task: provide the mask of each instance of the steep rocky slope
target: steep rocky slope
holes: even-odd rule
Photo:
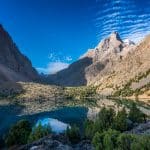
[[[56,74],[49,75],[46,80],[46,82],[50,82],[48,83],[53,84],[64,86],[75,86],[86,85],[87,83],[87,81],[85,77],[86,77],[85,75],[86,71],[85,73],[85,68],[86,68],[90,65],[92,64],[92,58],[87,57],[83,57],[85,58],[80,59],[77,61],[71,64],[68,68],[56,73]]]
[[[107,87],[112,89],[113,91],[116,90],[117,90],[125,86],[125,85],[134,90],[138,89],[149,84],[150,82],[149,77],[148,79],[150,72],[150,36],[148,36],[138,45],[132,50],[131,50],[127,53],[125,57],[123,57],[115,64],[114,65],[109,72],[102,77],[102,76],[100,73],[95,79],[94,85],[95,84],[96,84],[100,85],[99,90],[99,91],[106,90]],[[133,88],[132,84],[135,85]],[[136,83],[136,85],[134,84],[132,83]],[[141,81],[142,80],[143,80],[145,81]]]
[[[114,66],[114,64],[119,62],[121,59],[121,57],[125,56],[128,52],[130,50],[134,48],[136,46],[133,44],[127,44],[122,41],[118,33],[114,32],[107,38],[99,43],[97,47],[95,49],[91,49],[86,53],[77,61],[74,63],[70,65],[70,67],[53,75],[49,75],[49,81],[53,82],[54,84],[65,85],[75,86],[78,81],[78,85],[87,85],[92,84],[96,81],[97,81],[96,77],[101,73],[101,74],[105,74],[111,70],[112,66]],[[73,82],[74,77],[76,80],[76,82]]]
[[[118,33],[114,32],[107,38],[101,41],[96,48],[88,50],[83,56],[81,56],[79,60],[74,63],[70,65],[70,67],[57,73],[53,75],[49,75],[48,79],[51,83],[59,85],[70,86],[93,85],[98,86],[98,92],[105,95],[109,95],[120,89],[131,80],[138,77],[147,72],[150,68],[150,36],[148,36],[140,43],[136,45],[132,41],[128,40],[122,41]],[[150,83],[149,76],[143,76],[144,79],[140,78],[139,82],[136,82],[136,86],[135,90],[146,85]],[[85,61],[83,60],[91,60],[89,61]]]
[[[2,26],[1,24],[0,26],[0,83],[3,83],[7,81],[12,81],[10,82],[19,81],[23,81],[36,80],[38,77],[38,75],[35,69],[33,68],[31,63],[29,59],[20,52],[16,45],[13,41],[10,36],[5,30]]]

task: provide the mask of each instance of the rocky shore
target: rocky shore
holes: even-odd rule
[[[11,149],[13,150],[17,150],[15,149],[22,150],[94,150],[94,149],[90,141],[88,140],[82,140],[80,143],[72,145],[65,136],[66,135],[50,135],[48,136],[43,138],[37,141],[30,144],[25,145],[20,147],[15,147]]]

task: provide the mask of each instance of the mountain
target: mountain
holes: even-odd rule
[[[49,75],[48,77],[48,81],[51,83],[59,85],[70,86],[75,86],[88,85],[94,82],[95,79],[94,78],[101,72],[105,72],[112,66],[113,61],[120,59],[121,55],[125,55],[125,51],[127,51],[131,46],[124,43],[123,42],[117,32],[114,32],[107,38],[100,42],[96,48],[88,50],[85,54],[81,56],[79,60],[78,60],[72,64],[66,69],[56,73],[57,74]],[[107,68],[109,68],[108,69],[104,69]]]
[[[56,73],[56,74],[49,75],[46,79],[46,82],[49,82],[50,84],[54,84],[62,86],[77,86],[86,85],[87,83],[87,81],[85,77],[86,76],[85,73],[85,68],[86,68],[93,63],[92,60],[92,58],[87,57],[83,57],[85,58],[80,59],[77,61],[71,64],[68,68]]]
[[[38,74],[34,68],[33,68],[31,63],[29,59],[20,52],[16,45],[13,41],[10,36],[5,30],[1,24],[0,26],[0,83],[3,83],[7,81],[15,82],[16,81],[32,81],[37,79],[38,78]]]
[[[113,32],[109,37],[101,41],[96,48],[88,50],[82,57],[78,60],[72,64],[66,69],[56,73],[48,76],[48,82],[59,85],[68,86],[96,85],[98,88],[98,92],[108,95],[113,93],[117,90],[120,89],[131,80],[134,81],[134,78],[138,77],[142,79],[142,75],[149,71],[150,67],[150,36],[147,37],[141,42],[136,45],[132,41],[128,40],[123,41],[117,32]],[[150,82],[149,75],[145,82],[140,80],[142,87],[144,82],[146,86]],[[140,88],[140,85],[136,87]]]

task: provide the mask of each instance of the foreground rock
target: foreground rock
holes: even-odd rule
[[[26,146],[22,146],[16,149],[21,150],[94,150],[93,146],[92,146],[90,141],[85,140],[80,142],[80,143],[75,145],[71,145],[70,143],[65,136],[61,135],[50,135],[48,136],[43,138],[37,141],[30,144],[24,145]],[[17,148],[15,146],[14,150]]]

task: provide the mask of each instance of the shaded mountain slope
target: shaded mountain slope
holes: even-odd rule
[[[1,24],[0,26],[0,83],[7,81],[23,81],[36,80],[38,77],[38,75],[36,71],[32,66],[32,65],[29,59],[20,52],[16,45],[13,41],[10,36],[5,30],[2,26]]]
[[[67,86],[96,85],[98,88],[98,92],[105,95],[109,95],[122,88],[129,82],[134,82],[134,78],[136,78],[141,75],[146,73],[150,68],[150,36],[147,36],[143,41],[136,45],[132,41],[126,40],[124,43],[117,32],[113,32],[110,36],[99,43],[95,49],[91,49],[86,53],[76,62],[70,65],[70,67],[55,74],[48,77],[50,82],[54,84],[58,84],[60,85]],[[139,79],[143,81],[136,82],[136,87],[135,91],[138,87],[145,86],[149,84],[149,77],[144,76]],[[86,59],[92,60],[91,62],[83,61]],[[81,74],[80,68],[83,72]],[[145,77],[147,79],[141,79]],[[132,86],[129,87],[132,89]]]
[[[121,55],[126,55],[127,51],[135,46],[133,45],[126,45],[120,38],[118,33],[114,32],[107,38],[99,43],[97,47],[95,49],[91,49],[86,53],[78,60],[74,63],[70,65],[67,69],[61,71],[53,75],[49,75],[48,80],[49,78],[50,83],[57,84],[65,86],[77,86],[93,84],[98,74],[99,75],[101,73],[105,74],[108,72],[110,72],[111,68],[114,64],[118,62],[118,59],[120,59]]]
[[[86,74],[85,69],[86,67],[92,64],[92,58],[87,57],[83,57],[85,58],[80,59],[77,61],[71,64],[68,68],[61,71],[55,74],[49,75],[46,80],[48,80],[46,81],[52,84],[67,86],[75,86],[86,85],[87,83],[87,81],[85,77],[85,72]]]

